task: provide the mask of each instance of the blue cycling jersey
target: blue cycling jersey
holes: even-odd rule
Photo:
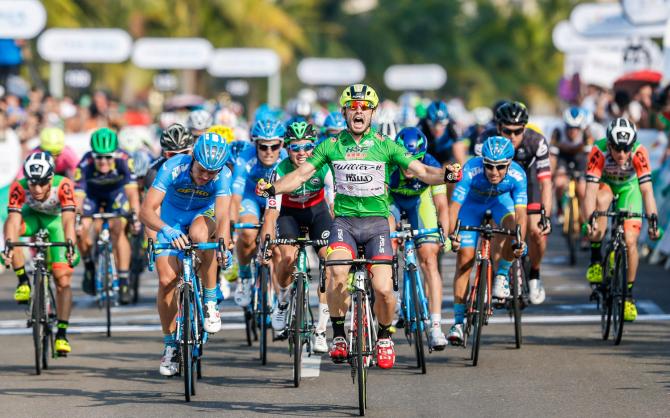
[[[165,162],[161,167],[151,187],[165,193],[164,202],[179,210],[188,211],[198,210],[213,204],[216,197],[230,195],[230,188],[232,175],[230,169],[224,166],[221,172],[212,180],[203,186],[199,186],[194,183],[191,177],[190,171],[193,159],[191,155],[176,155]]]
[[[480,203],[487,203],[499,199],[500,195],[509,194],[513,200],[515,206],[527,206],[527,185],[526,174],[520,165],[516,162],[512,161],[508,169],[507,174],[500,183],[494,185],[489,182],[484,172],[483,157],[476,157],[469,160],[463,168],[463,178],[456,186],[451,200],[462,205],[466,199]]]
[[[237,195],[255,196],[255,187],[259,179],[263,178],[269,180],[272,173],[280,162],[288,156],[286,150],[282,148],[278,160],[271,166],[265,166],[258,160],[256,152],[256,147],[252,147],[244,150],[238,157],[235,163],[232,185],[232,194]]]

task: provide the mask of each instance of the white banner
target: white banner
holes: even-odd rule
[[[364,78],[366,73],[364,64],[359,59],[347,58],[336,59],[330,58],[306,58],[301,60],[297,67],[297,75],[301,82],[311,85],[334,86],[341,86],[353,84],[361,82]]]
[[[570,17],[570,22],[577,32],[582,35],[588,37],[607,37],[611,36],[618,37],[642,36],[653,37],[662,37],[664,32],[665,24],[661,23],[637,26],[633,24],[624,16],[621,4],[617,3],[584,3],[576,6],[572,11]]]
[[[643,25],[664,24],[669,16],[670,0],[622,0],[620,1],[625,18],[634,25]]]
[[[400,91],[409,91],[416,90],[420,91],[435,90],[440,88],[447,82],[447,73],[445,69],[438,64],[422,64],[420,65],[395,65],[388,67],[384,74],[384,79],[385,83],[390,89]]]
[[[552,32],[552,38],[554,46],[560,51],[564,53],[580,52],[584,52],[590,48],[610,49],[623,50],[628,43],[625,37],[618,37],[614,36],[604,37],[584,37],[577,32],[569,21],[564,20],[557,23]]]
[[[207,70],[212,76],[219,77],[267,77],[278,73],[280,66],[280,61],[279,57],[275,51],[271,49],[240,48],[215,49],[210,60]]]
[[[119,63],[127,60],[131,52],[132,40],[128,33],[120,29],[73,29],[55,28],[46,30],[37,40],[37,48],[41,57],[50,62],[91,63]]]
[[[19,39],[31,39],[38,35],[44,28],[46,24],[46,12],[41,2],[34,0],[24,0],[20,1],[14,0],[0,0],[0,38]]]
[[[587,56],[580,71],[580,80],[585,84],[592,84],[606,88],[611,88],[615,80],[625,73],[623,58],[621,52],[597,49],[592,49],[587,52]]]
[[[211,59],[213,48],[208,39],[198,38],[140,38],[134,43],[131,60],[133,64],[141,68],[150,69],[205,69]]]

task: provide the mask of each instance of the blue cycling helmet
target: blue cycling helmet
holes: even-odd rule
[[[282,114],[282,110],[278,108],[270,106],[266,103],[262,103],[256,110],[254,114],[254,121],[257,121],[269,119],[276,119],[280,118]]]
[[[426,115],[427,119],[433,123],[446,122],[449,116],[447,106],[445,102],[441,101],[432,101],[426,111]]]
[[[587,126],[588,118],[588,113],[584,108],[573,106],[565,110],[563,114],[563,118],[565,123],[568,128],[578,128],[582,129]]]
[[[346,128],[346,121],[343,116],[341,112],[334,112],[329,113],[324,121],[323,128],[328,131],[329,130],[342,130]]]
[[[271,140],[276,139],[283,140],[285,133],[285,127],[283,123],[278,120],[274,119],[265,119],[263,120],[258,120],[254,125],[251,130],[251,138],[253,141],[260,140]]]
[[[485,163],[494,163],[505,162],[509,163],[515,155],[515,150],[511,141],[505,137],[499,136],[491,136],[483,142],[481,154]]]
[[[217,171],[223,168],[229,157],[229,149],[226,140],[219,135],[214,133],[208,132],[200,136],[194,145],[193,152],[194,159],[205,169],[211,171]]]
[[[396,142],[406,148],[413,156],[417,156],[419,158],[423,158],[427,150],[427,139],[421,130],[415,127],[405,127],[396,135]]]

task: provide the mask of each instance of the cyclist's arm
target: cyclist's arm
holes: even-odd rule
[[[438,219],[444,232],[449,232],[451,223],[450,220],[450,212],[446,193],[433,193],[433,200],[437,213]]]
[[[452,147],[452,152],[453,158],[458,164],[464,165],[467,160],[468,152],[468,144],[463,140],[457,140]]]
[[[551,177],[540,180],[539,183],[541,194],[541,201],[545,211],[548,217],[552,213],[553,197],[554,199],[553,192],[553,185]]]
[[[645,210],[647,214],[658,214],[658,211],[654,195],[653,187],[651,182],[647,182],[639,185],[642,196],[643,201]]]
[[[431,185],[436,185],[444,183],[444,170],[440,168],[432,167],[428,166],[417,160],[412,160],[409,164],[407,171],[413,176],[418,178],[425,183]]]
[[[17,241],[20,235],[21,226],[22,220],[22,216],[21,212],[16,212],[10,211],[4,225],[3,231],[5,239],[11,241]]]
[[[223,238],[227,249],[232,242],[231,238],[230,225],[230,216],[229,218],[231,197],[229,194],[224,196],[217,196],[215,203],[215,217],[217,225],[216,236],[218,242],[218,238]]]
[[[449,216],[449,229],[445,228],[446,232],[448,230],[451,235],[454,231],[458,217],[461,207],[461,203],[453,201],[449,207],[449,212],[448,210]]]
[[[522,240],[525,240],[526,233],[527,217],[527,207],[524,205],[515,205],[515,219],[518,225],[520,225],[521,231],[521,236]]]
[[[62,225],[66,241],[69,240],[73,243],[77,242],[76,241],[75,224],[75,211],[63,211],[61,216],[62,220]]]
[[[596,204],[597,194],[601,177],[605,162],[605,157],[598,147],[594,145],[587,159],[588,162],[586,172],[586,185],[584,203],[583,201],[584,211],[583,213],[588,221],[596,208]]]
[[[537,179],[541,192],[540,199],[541,197],[541,202],[545,209],[545,213],[550,214],[552,213],[553,191],[551,165],[549,157],[549,147],[545,138],[541,136],[540,142],[535,152],[535,156],[537,160]]]
[[[231,221],[235,223],[239,220],[239,216],[242,198],[242,195],[237,194],[233,194],[231,198],[231,201],[229,209],[229,216]]]
[[[275,192],[277,194],[287,193],[297,189],[314,175],[317,169],[310,161],[306,161],[305,163],[295,169],[295,170],[281,178],[274,184]]]
[[[268,207],[265,211],[264,216],[264,222],[260,232],[260,237],[265,237],[268,233],[272,239],[276,238],[275,234],[276,230],[275,226],[280,213],[278,209]]]
[[[140,220],[145,226],[157,232],[167,225],[163,222],[158,214],[159,209],[165,196],[165,192],[159,190],[152,186],[147,193],[141,206],[139,214]]]
[[[127,184],[124,188],[126,195],[128,199],[131,209],[135,214],[139,213],[140,209],[139,189],[137,183]]]
[[[586,185],[584,201],[583,202],[585,219],[589,220],[591,216],[596,209],[596,203],[597,195],[599,188],[599,182],[594,182],[588,181]]]
[[[76,206],[74,194],[74,185],[70,179],[64,178],[61,182],[58,189],[58,196],[61,207],[62,219],[62,223],[64,234],[66,240],[71,240],[73,243],[76,242],[75,223],[75,214]]]

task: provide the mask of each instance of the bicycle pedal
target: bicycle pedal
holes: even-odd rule
[[[62,352],[56,352],[55,355],[55,357],[60,358],[66,358],[68,355],[68,353]]]
[[[29,301],[17,301],[17,304],[20,305],[29,305]]]

